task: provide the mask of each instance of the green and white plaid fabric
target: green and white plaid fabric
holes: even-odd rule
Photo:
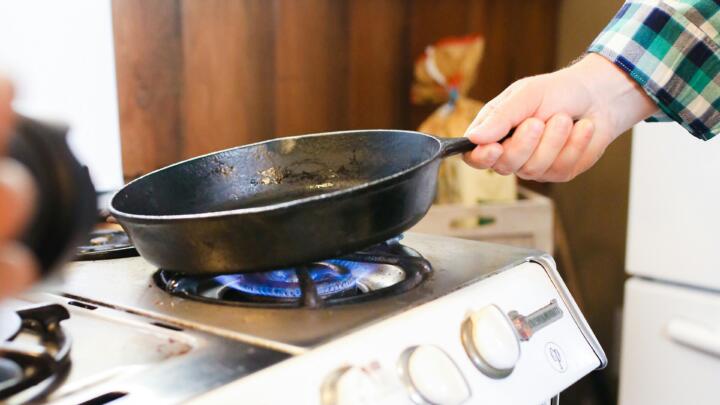
[[[654,121],[671,119],[677,121],[698,138],[708,140],[720,131],[720,0],[677,0],[663,1],[637,0],[626,2],[602,33],[593,42],[588,51],[600,54],[609,59],[635,79],[655,101],[663,113],[650,119]]]

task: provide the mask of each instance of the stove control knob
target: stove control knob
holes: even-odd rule
[[[463,345],[470,359],[479,370],[489,377],[498,379],[506,377],[511,374],[520,357],[520,342],[513,324],[506,314],[496,305],[489,305],[471,313],[462,324],[461,337]]]
[[[321,388],[321,405],[374,405],[380,403],[388,403],[386,397],[392,394],[393,389],[400,389],[397,382],[393,385],[393,380],[394,375],[381,368],[377,361],[364,366],[345,366],[334,371],[326,378]]]
[[[405,350],[400,358],[399,370],[401,378],[409,392],[411,400],[417,404],[438,404],[449,405],[460,404],[468,400],[471,394],[467,381],[453,360],[440,348],[430,345],[412,347]]]

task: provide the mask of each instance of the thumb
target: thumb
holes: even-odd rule
[[[474,143],[481,145],[500,141],[514,128],[528,118],[532,117],[538,109],[542,98],[542,93],[534,83],[535,79],[531,78],[514,83],[503,92],[484,106],[466,132],[466,136]]]

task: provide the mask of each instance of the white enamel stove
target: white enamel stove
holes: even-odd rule
[[[606,366],[606,358],[555,270],[553,260],[547,256],[536,256],[520,262],[435,300],[379,322],[197,398],[192,403],[226,403],[234,399],[253,404],[419,404],[532,404],[557,403],[560,392],[593,370]]]
[[[70,319],[61,322],[74,343],[71,353],[72,371],[67,382],[45,399],[58,404],[173,403],[218,404],[222,403],[346,405],[351,404],[539,404],[557,401],[557,395],[585,375],[605,365],[606,357],[555,269],[553,258],[535,251],[436,236],[407,234],[401,243],[421,254],[433,267],[423,282],[409,290],[367,301],[318,307],[270,308],[260,306],[222,305],[169,294],[154,282],[157,269],[139,257],[71,263],[59,279],[40,285],[29,303],[51,302],[70,309]],[[165,350],[169,342],[173,348],[183,341],[182,350]],[[154,355],[156,349],[168,356]]]

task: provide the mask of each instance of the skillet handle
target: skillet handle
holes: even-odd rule
[[[477,145],[473,143],[466,137],[452,138],[439,137],[437,138],[441,143],[441,156],[445,157],[460,153],[468,152],[474,149]],[[515,130],[514,128],[509,131],[507,135],[497,142],[502,143],[513,135]]]
[[[465,137],[455,138],[450,138],[438,137],[438,139],[441,143],[441,156],[446,157],[457,154],[461,153],[468,152],[474,149],[476,145],[469,140],[469,139]]]

